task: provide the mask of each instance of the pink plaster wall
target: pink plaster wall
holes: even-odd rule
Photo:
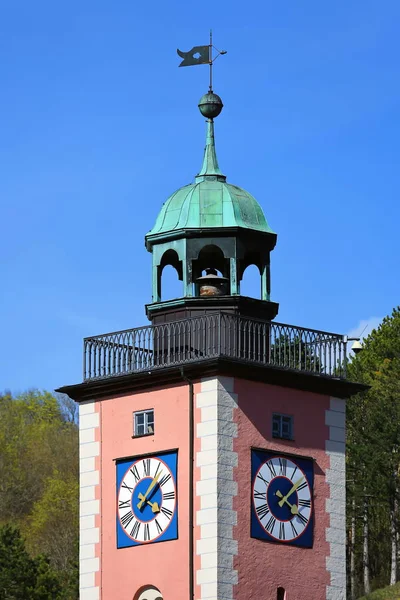
[[[286,600],[326,600],[326,587],[330,582],[330,577],[326,569],[326,558],[329,554],[329,546],[325,539],[325,531],[329,524],[329,517],[326,512],[326,500],[329,496],[329,488],[324,479],[326,470],[329,466],[329,458],[325,451],[325,444],[329,434],[328,428],[325,424],[325,410],[329,408],[329,397],[311,393],[239,379],[235,379],[235,392],[238,396],[239,410],[234,412],[238,427],[238,436],[234,441],[234,449],[238,454],[238,466],[235,470],[235,476],[238,483],[238,495],[234,500],[234,508],[237,512],[237,525],[234,530],[234,536],[238,541],[238,554],[234,560],[234,568],[238,570],[238,584],[235,588],[234,597],[239,600],[258,598],[265,600],[277,600],[277,587],[282,586],[286,591]],[[250,537],[250,446],[314,457],[316,462],[314,468],[314,548],[304,549],[278,544],[267,543]],[[294,431],[295,441],[289,442],[272,439],[271,424],[273,411],[294,415]]]
[[[186,384],[144,391],[99,402],[101,418],[101,532],[100,564],[101,576],[101,600],[132,600],[137,590],[143,585],[150,584],[159,588],[165,598],[183,599],[189,596],[188,522],[189,516],[189,390]],[[116,542],[116,471],[114,459],[173,449],[178,448],[178,491],[179,501],[178,524],[179,539],[171,541],[127,548],[117,549]],[[149,408],[155,408],[155,435],[132,439],[132,412]]]
[[[194,504],[194,574],[195,598],[201,598],[201,587],[197,583],[196,578],[196,574],[201,568],[201,557],[197,554],[196,549],[197,542],[201,539],[201,527],[196,522],[196,514],[201,508],[201,502],[200,498],[196,493],[196,482],[201,481],[201,468],[194,461],[194,488],[193,492]],[[201,451],[201,439],[197,437],[196,432],[197,424],[201,422],[201,409],[196,406],[196,402],[194,399],[194,419],[195,423],[194,450],[194,456]],[[196,394],[201,393],[201,383],[199,382],[194,385],[194,398],[196,398]]]

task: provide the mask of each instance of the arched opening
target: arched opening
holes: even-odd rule
[[[159,589],[154,586],[150,585],[146,585],[141,587],[134,595],[133,600],[163,600],[163,596]]]
[[[278,587],[277,590],[277,600],[287,600],[285,589],[282,587]]]
[[[259,268],[254,264],[249,264],[245,269],[243,274],[242,279],[240,286],[240,292],[242,296],[246,296],[259,299],[261,298],[261,276]]]
[[[160,275],[158,285],[159,286],[158,295],[162,301],[183,297],[183,286],[181,282],[183,278],[182,273],[182,264],[176,251],[171,249],[163,254],[160,264],[159,271]]]
[[[177,298],[181,298],[183,294],[183,287],[181,282],[179,281],[178,274],[175,268],[170,265],[168,265],[162,269],[162,279],[161,292],[160,296],[162,301],[169,300]]]

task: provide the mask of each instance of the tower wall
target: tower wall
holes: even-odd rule
[[[324,395],[242,379],[218,376],[201,380],[194,385],[194,568],[195,600],[244,600],[261,597],[265,600],[276,600],[278,587],[283,587],[289,600],[345,600],[345,437],[344,422],[345,401]],[[151,585],[160,590],[163,598],[190,598],[189,586],[190,576],[189,542],[190,460],[189,385],[183,383],[80,404],[80,435],[81,467],[80,600],[133,600],[142,586]],[[300,548],[281,543],[272,543],[251,537],[251,448],[314,458],[314,500],[313,548]],[[161,452],[178,449],[177,491],[178,497],[178,539],[117,549],[116,522],[116,460]],[[154,435],[133,438],[133,412],[153,408],[155,417]],[[294,441],[272,438],[272,416],[274,412],[292,415],[294,419]]]
[[[284,587],[287,600],[341,600],[345,598],[345,506],[344,419],[345,401],[323,395],[239,379],[221,377],[202,381],[196,396],[197,437],[196,442],[196,600],[248,599],[261,597],[265,600],[276,600],[278,587]],[[261,541],[250,536],[251,506],[251,447],[314,458],[314,527],[312,548],[300,548],[281,543]],[[289,414],[294,417],[294,442],[272,438],[272,412]]]
[[[87,424],[97,426],[93,433],[98,440],[87,450],[97,455],[90,463],[81,462],[81,469],[96,466],[90,476],[97,484],[89,493],[96,498],[88,501],[89,487],[84,485],[89,475],[85,472],[81,472],[81,557],[86,556],[90,549],[90,558],[81,560],[80,600],[132,600],[141,587],[151,585],[161,590],[164,598],[189,598],[189,581],[188,530],[189,516],[189,410],[189,387],[185,385],[165,387],[81,405],[81,415],[92,409],[89,423],[86,414],[81,417],[81,441],[86,438]],[[179,508],[178,539],[170,541],[117,549],[116,536],[116,459],[139,456],[178,448],[178,488]],[[133,438],[133,412],[154,408],[155,418],[155,435]]]

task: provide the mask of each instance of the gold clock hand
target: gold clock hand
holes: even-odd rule
[[[152,511],[153,513],[157,513],[161,511],[160,510],[159,506],[157,502],[153,502],[147,501],[148,504],[152,507]]]
[[[148,500],[146,500],[143,494],[139,493],[138,496],[140,500],[146,501],[148,505],[152,507],[152,511],[153,513],[160,512],[160,510],[159,506],[157,502],[152,502]]]
[[[144,495],[140,494],[141,498],[137,506],[140,510],[147,499],[147,497],[151,491],[157,483],[160,476],[162,472],[160,471],[154,478],[151,482],[149,486]]]
[[[284,498],[283,494],[278,490],[277,489],[276,494],[278,497],[283,499],[284,503],[286,503],[289,507],[291,511],[292,514],[294,515],[298,514],[298,509],[297,505],[293,504],[294,505],[290,504],[288,500]]]
[[[305,478],[303,475],[292,487],[286,495],[281,499],[279,503],[278,503],[281,508],[283,505],[294,491],[297,489]]]

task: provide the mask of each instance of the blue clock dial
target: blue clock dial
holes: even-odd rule
[[[117,464],[117,547],[123,547],[173,539],[177,539],[177,522],[176,453],[163,454],[165,455],[138,458],[134,460],[123,461]]]
[[[252,451],[252,511],[251,532],[252,536],[269,541],[307,547],[312,547],[313,523],[312,489],[313,485],[313,464],[311,460],[303,459],[293,456],[289,457],[261,451]]]

